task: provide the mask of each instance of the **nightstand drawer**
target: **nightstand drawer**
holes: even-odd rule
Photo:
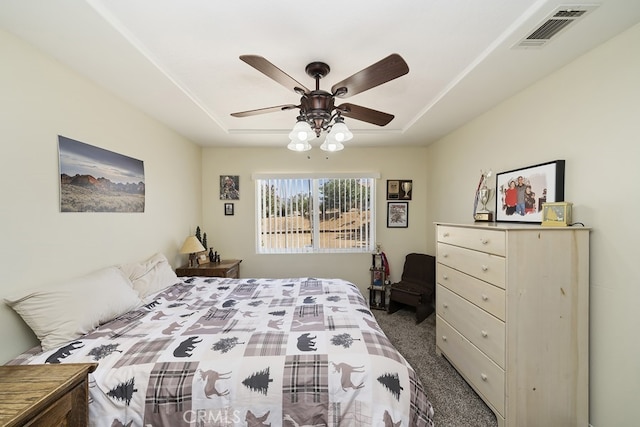
[[[437,283],[447,288],[501,320],[505,322],[505,290],[501,288],[488,283],[451,268],[443,264],[437,263],[436,270]]]
[[[506,254],[506,249],[505,234],[500,231],[481,229],[441,226],[437,226],[437,240],[440,242],[503,256]]]
[[[437,250],[438,262],[444,264],[482,280],[488,282],[505,289],[505,258],[500,256],[485,253],[442,243],[437,243]]]
[[[436,296],[436,313],[445,320],[463,335],[497,364],[504,369],[505,365],[505,323],[440,285],[437,285]]]
[[[67,426],[72,408],[72,401],[73,403],[72,395],[73,391],[66,394],[47,408],[34,419],[25,425],[25,427],[50,427]]]
[[[176,275],[180,277],[187,276],[215,277],[232,278],[240,278],[239,272],[241,260],[223,260],[215,263],[206,263],[195,266],[183,266],[176,269]]]

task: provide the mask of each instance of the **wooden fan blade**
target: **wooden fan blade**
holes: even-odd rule
[[[342,115],[348,117],[380,126],[385,126],[395,117],[393,115],[368,108],[348,103],[344,103],[335,108],[340,110]]]
[[[300,108],[300,106],[290,104],[286,104],[288,105],[283,105],[264,108],[233,113],[232,112],[231,116],[236,117],[244,117],[274,112]]]
[[[333,86],[331,92],[342,98],[352,96],[397,78],[408,73],[409,69],[408,65],[400,55],[396,54],[392,54],[378,62],[362,70]],[[347,88],[346,93],[342,93],[341,88]]]
[[[240,59],[246,63],[287,88],[294,90],[294,92],[301,94],[300,91],[307,93],[311,92],[306,87],[288,75],[262,56],[252,55],[241,55]]]

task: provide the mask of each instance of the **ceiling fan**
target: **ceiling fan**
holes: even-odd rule
[[[301,150],[309,149],[308,140],[314,136],[319,137],[323,131],[329,131],[328,138],[338,142],[345,141],[352,136],[344,124],[343,116],[382,126],[386,125],[395,117],[390,114],[349,103],[335,105],[335,98],[345,98],[365,91],[390,81],[408,73],[410,68],[399,54],[392,54],[385,58],[333,85],[330,93],[320,89],[320,80],[330,72],[330,66],[322,62],[312,62],[305,67],[306,74],[315,79],[315,90],[310,90],[274,65],[263,57],[255,55],[241,55],[240,59],[272,79],[295,92],[301,96],[300,105],[288,104],[233,113],[232,117],[245,117],[254,115],[295,109],[299,110],[296,126],[290,135],[292,143],[306,143],[305,148],[289,148]],[[338,128],[348,133],[342,134],[337,133]]]

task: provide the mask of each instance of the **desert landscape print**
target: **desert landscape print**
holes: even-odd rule
[[[144,212],[145,202],[144,161],[139,160],[62,136],[58,136],[60,179],[60,212]]]

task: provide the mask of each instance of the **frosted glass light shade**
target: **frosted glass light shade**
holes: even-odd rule
[[[312,147],[310,143],[306,141],[301,141],[301,142],[293,140],[291,140],[287,147],[289,150],[302,152],[303,151],[307,151],[311,149]]]
[[[328,135],[325,140],[320,147],[323,151],[335,152],[344,149],[344,145],[340,142],[333,139]]]
[[[330,137],[339,143],[344,142],[351,140],[353,137],[352,131],[351,133],[348,128],[344,122],[336,122],[332,127],[328,135],[328,139]]]
[[[298,121],[294,126],[292,131],[290,132],[289,137],[292,141],[299,142],[304,142],[308,141],[313,138],[315,134],[312,129],[309,123],[302,121]]]

